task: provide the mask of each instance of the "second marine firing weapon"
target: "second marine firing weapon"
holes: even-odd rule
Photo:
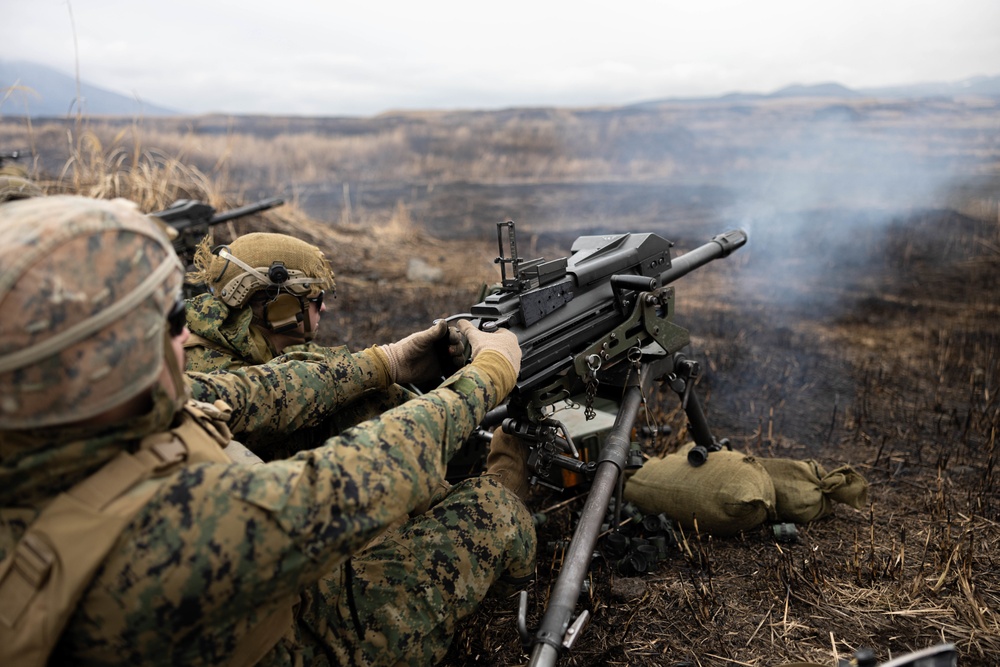
[[[273,197],[217,214],[215,208],[201,201],[184,199],[176,201],[167,208],[151,214],[162,221],[176,232],[173,245],[186,270],[192,270],[195,250],[212,226],[270,209],[283,204],[284,200],[278,197]],[[184,298],[189,298],[205,291],[204,285],[184,284]]]
[[[574,618],[574,612],[612,496],[618,493],[613,526],[619,524],[623,473],[630,464],[631,434],[639,409],[654,380],[664,380],[680,397],[696,447],[689,456],[690,465],[702,465],[709,453],[729,444],[712,436],[693,385],[700,366],[681,351],[690,342],[689,332],[674,323],[674,281],[718,258],[725,257],[745,244],[748,236],[741,230],[729,231],[678,257],[670,257],[673,243],[653,233],[577,237],[567,258],[523,260],[518,255],[514,222],[497,223],[501,279],[499,290],[461,315],[486,332],[505,326],[516,334],[523,353],[520,373],[515,387],[506,402],[488,414],[482,430],[487,432],[498,424],[528,443],[532,482],[555,486],[568,475],[589,483],[588,497],[537,631],[532,636],[526,626],[527,593],[522,592],[518,626],[525,644],[531,651],[531,665],[553,665],[562,651],[570,649],[590,617],[586,610]],[[580,456],[569,429],[556,419],[556,405],[582,396],[588,420],[595,415],[594,400],[611,397],[619,407],[612,427],[594,457]]]

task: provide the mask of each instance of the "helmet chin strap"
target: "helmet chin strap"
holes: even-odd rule
[[[304,302],[302,311],[303,317],[301,321],[303,329],[294,328],[281,331],[280,332],[268,329],[273,333],[297,340],[301,340],[304,342],[311,342],[315,337],[316,332],[311,325],[311,315],[307,306]],[[267,328],[266,324],[263,325]]]
[[[306,342],[311,341],[315,336],[315,332],[312,327],[312,315],[308,300],[300,298],[300,302],[302,306],[302,323],[303,329],[300,333],[297,328],[292,333],[293,337],[299,338],[300,337]]]

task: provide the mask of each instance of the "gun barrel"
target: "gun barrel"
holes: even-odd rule
[[[210,226],[215,225],[262,211],[284,204],[284,200],[279,197],[272,197],[213,216],[209,221]]]
[[[660,285],[667,285],[713,260],[726,257],[734,251],[746,244],[748,238],[746,233],[742,230],[731,230],[713,237],[709,242],[673,259],[670,268],[660,274]]]

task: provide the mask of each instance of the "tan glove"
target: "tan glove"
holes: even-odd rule
[[[458,370],[467,364],[471,359],[471,345],[465,335],[456,327],[450,326],[448,330],[447,349],[446,355],[452,371]]]
[[[507,329],[500,329],[496,332],[490,333],[481,331],[466,320],[457,321],[459,331],[465,336],[471,347],[472,364],[487,373],[500,390],[501,395],[505,396],[513,387],[520,369],[522,353],[515,334]]]
[[[397,342],[386,345],[378,346],[385,354],[388,359],[390,381],[397,383],[423,383],[440,378],[444,374],[438,357],[434,348],[440,342],[449,341],[449,329],[445,320],[437,320],[432,326],[425,330],[412,334]]]
[[[513,492],[522,501],[526,499],[530,488],[529,483],[529,473],[527,462],[529,452],[526,444],[518,438],[504,432],[502,427],[497,427],[493,433],[488,453],[484,475],[496,477],[507,489]]]

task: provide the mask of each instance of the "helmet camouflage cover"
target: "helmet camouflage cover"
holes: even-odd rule
[[[245,307],[253,295],[267,288],[285,291],[302,298],[314,298],[323,290],[335,291],[334,275],[322,251],[314,245],[285,234],[257,232],[244,235],[212,252],[203,244],[196,253],[197,277],[209,286],[213,294],[231,307],[241,309]],[[272,270],[278,265],[282,266],[287,274],[284,280]]]
[[[0,429],[9,430],[67,424],[98,415],[134,397],[154,383],[163,366],[166,319],[180,293],[184,271],[163,231],[131,202],[120,199],[108,201],[75,196],[54,196],[7,202],[0,209]]]

